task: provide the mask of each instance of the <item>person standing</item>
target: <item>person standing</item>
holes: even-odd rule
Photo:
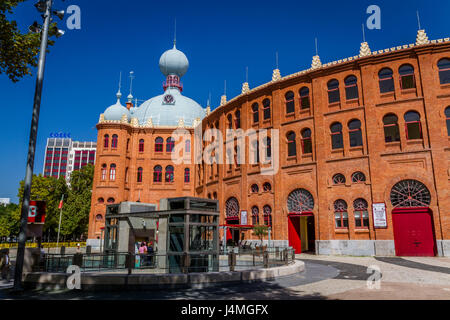
[[[10,277],[10,266],[9,249],[5,249],[3,252],[0,263],[1,275],[1,276],[3,280],[7,280],[9,283]]]

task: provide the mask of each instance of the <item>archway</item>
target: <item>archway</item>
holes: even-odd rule
[[[436,256],[436,244],[433,220],[432,212],[429,207],[431,200],[431,196],[427,187],[422,183],[416,180],[404,180],[397,183],[392,189],[390,194],[390,198],[393,208],[392,215],[396,256]]]
[[[304,252],[315,251],[315,223],[312,211],[314,207],[314,199],[310,192],[304,189],[296,189],[289,194],[287,201],[288,213],[289,211],[288,220],[288,231],[289,245],[294,248],[296,254]]]

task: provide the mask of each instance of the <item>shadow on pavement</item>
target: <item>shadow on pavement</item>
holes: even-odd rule
[[[441,273],[450,274],[450,268],[426,264],[412,261],[397,257],[373,257],[377,260],[383,262],[405,267],[423,270],[427,271],[431,271]]]

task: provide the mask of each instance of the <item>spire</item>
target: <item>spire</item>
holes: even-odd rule
[[[118,91],[116,95],[116,96],[118,100],[119,103],[122,96],[121,91],[121,86],[122,72],[120,72],[120,78],[119,82]]]
[[[132,94],[132,89],[133,79],[135,78],[134,73],[134,71],[131,71],[130,74],[130,93],[127,98],[128,98],[128,102],[131,103],[132,103],[133,98],[134,98]]]
[[[281,79],[281,75],[278,64],[278,50],[276,53],[276,67],[273,71],[272,80],[272,82],[277,81]]]
[[[419,31],[418,29],[416,40],[416,45],[424,45],[430,43],[430,42],[426,33],[424,29],[421,28],[421,26],[419,13],[417,10],[417,15],[418,25]]]
[[[318,45],[317,38],[315,38],[315,46],[316,54],[317,55],[313,56],[311,67],[312,70],[318,69],[322,67],[322,65],[318,52]]]
[[[242,90],[241,93],[244,94],[250,91],[249,85],[248,82],[248,67],[246,67],[246,81],[244,82],[242,86]]]
[[[225,104],[226,104],[227,100],[226,93],[226,81],[225,79],[224,86],[224,95],[222,95],[220,104],[221,106]]]
[[[175,17],[174,28],[174,49],[176,49],[176,36],[177,28],[176,23],[176,19]]]

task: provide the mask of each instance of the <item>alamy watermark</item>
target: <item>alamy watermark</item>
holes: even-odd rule
[[[81,288],[81,270],[79,266],[75,265],[70,265],[65,272],[71,275],[67,278],[66,285],[69,290],[75,290],[73,289],[80,290]]]
[[[368,29],[370,30],[377,29],[381,29],[381,10],[379,6],[375,5],[371,5],[367,8],[366,13],[370,15],[367,20],[366,24]]]
[[[381,287],[381,278],[382,276],[380,267],[376,265],[372,265],[367,268],[367,269],[366,273],[370,275],[366,282],[367,288],[371,290],[375,289],[379,290]]]

